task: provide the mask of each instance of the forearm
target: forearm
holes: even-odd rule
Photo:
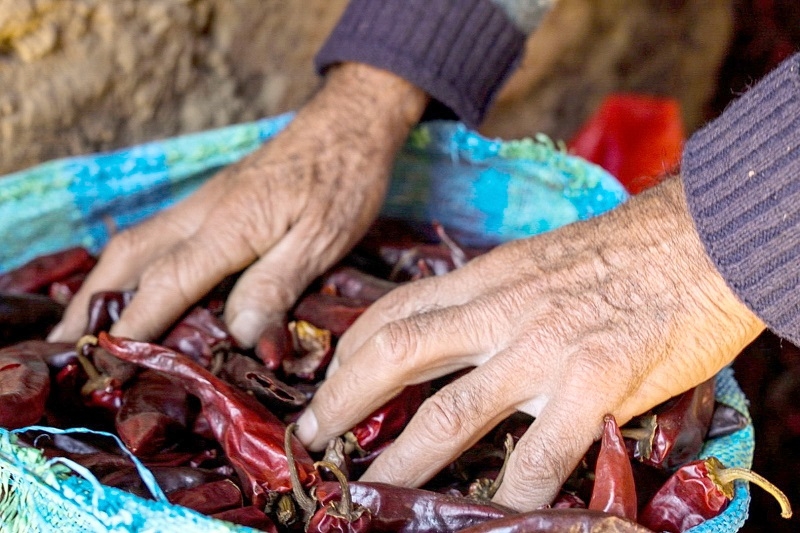
[[[682,170],[688,205],[697,230],[712,261],[736,296],[775,332],[795,343],[800,343],[800,226],[800,55],[795,55],[728,108],[723,115],[691,138],[685,148]]]
[[[507,16],[506,11],[487,0],[466,0],[460,3],[449,0],[408,0],[404,2],[383,2],[372,0],[352,0],[315,61],[318,71],[325,72],[332,65],[347,61],[364,63],[395,73],[422,89],[433,98],[449,107],[462,120],[473,127],[479,123],[502,83],[514,69],[524,48],[525,36]]]

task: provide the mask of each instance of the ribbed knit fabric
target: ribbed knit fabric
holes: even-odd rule
[[[393,72],[423,89],[433,98],[450,108],[467,125],[474,127],[480,123],[488,107],[507,76],[513,71],[524,47],[525,35],[513,25],[501,8],[486,0],[459,0],[455,10],[453,0],[406,0],[400,1],[352,0],[340,20],[316,57],[315,64],[320,73],[333,64],[345,61],[354,61],[368,64]]]
[[[714,264],[736,295],[777,334],[800,346],[800,53],[786,61],[733,104],[717,119],[693,136],[685,146],[682,166],[683,180],[689,207],[697,229]]]

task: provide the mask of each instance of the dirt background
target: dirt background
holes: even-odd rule
[[[0,0],[0,174],[56,157],[104,150],[149,140],[268,116],[300,107],[320,82],[311,67],[314,54],[346,5],[346,0],[306,0],[295,2],[273,0]],[[689,131],[705,121],[708,104],[715,92],[715,77],[731,41],[733,26],[732,0],[563,0],[529,41],[523,65],[506,87],[482,130],[489,135],[511,138],[543,132],[561,140],[571,135],[610,91],[633,91],[674,96],[680,101]]]

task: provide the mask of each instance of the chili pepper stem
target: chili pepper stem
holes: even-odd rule
[[[514,447],[514,441],[511,433],[507,434],[504,442],[505,454],[504,460],[500,470],[487,491],[487,495],[489,499],[493,498],[501,484]]]
[[[294,422],[286,426],[284,445],[287,459],[292,488],[292,494],[305,515],[307,522],[316,510],[316,501],[305,492],[300,481],[292,449],[291,442],[294,431],[297,426]]]
[[[734,467],[724,467],[718,460],[716,463],[708,462],[709,470],[717,484],[720,485],[722,492],[729,498],[733,498],[733,481],[740,480],[748,481],[757,485],[772,495],[778,502],[781,508],[781,516],[786,519],[791,518],[792,514],[791,505],[786,495],[777,487],[769,481],[760,475],[747,469]]]
[[[334,464],[325,460],[321,460],[314,463],[314,467],[317,469],[321,466],[327,468],[337,479],[341,487],[342,495],[340,500],[335,506],[336,512],[350,521],[354,520],[357,516],[353,517],[353,505],[347,478],[339,468]]]

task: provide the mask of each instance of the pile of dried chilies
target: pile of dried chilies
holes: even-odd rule
[[[131,292],[106,292],[95,294],[89,306],[87,333],[76,346],[43,341],[96,261],[80,247],[39,258],[0,276],[0,426],[13,429],[35,424],[112,431],[148,466],[171,502],[220,519],[268,531],[473,531],[683,531],[720,513],[733,496],[733,479],[745,479],[764,485],[778,496],[785,516],[791,512],[781,492],[751,472],[725,468],[717,459],[695,460],[705,440],[738,431],[748,423],[744,415],[729,406],[715,403],[713,379],[665,403],[620,429],[611,415],[606,417],[602,440],[592,447],[549,508],[521,514],[490,502],[501,480],[505,459],[531,419],[523,414],[512,415],[420,490],[356,481],[368,465],[399,434],[418,406],[447,379],[410,387],[331,444],[323,455],[312,457],[292,434],[293,421],[315,392],[339,337],[370,304],[403,282],[451,271],[481,252],[461,248],[437,224],[423,229],[380,220],[350,256],[315,283],[284,320],[266,326],[254,350],[241,350],[220,319],[230,279],[220,285],[170,329],[157,344],[112,337],[106,333],[132,297]],[[87,468],[103,483],[148,497],[134,466],[113,446],[99,438],[55,435],[43,440],[32,430],[22,434],[22,443],[40,448],[48,457],[63,456]]]

